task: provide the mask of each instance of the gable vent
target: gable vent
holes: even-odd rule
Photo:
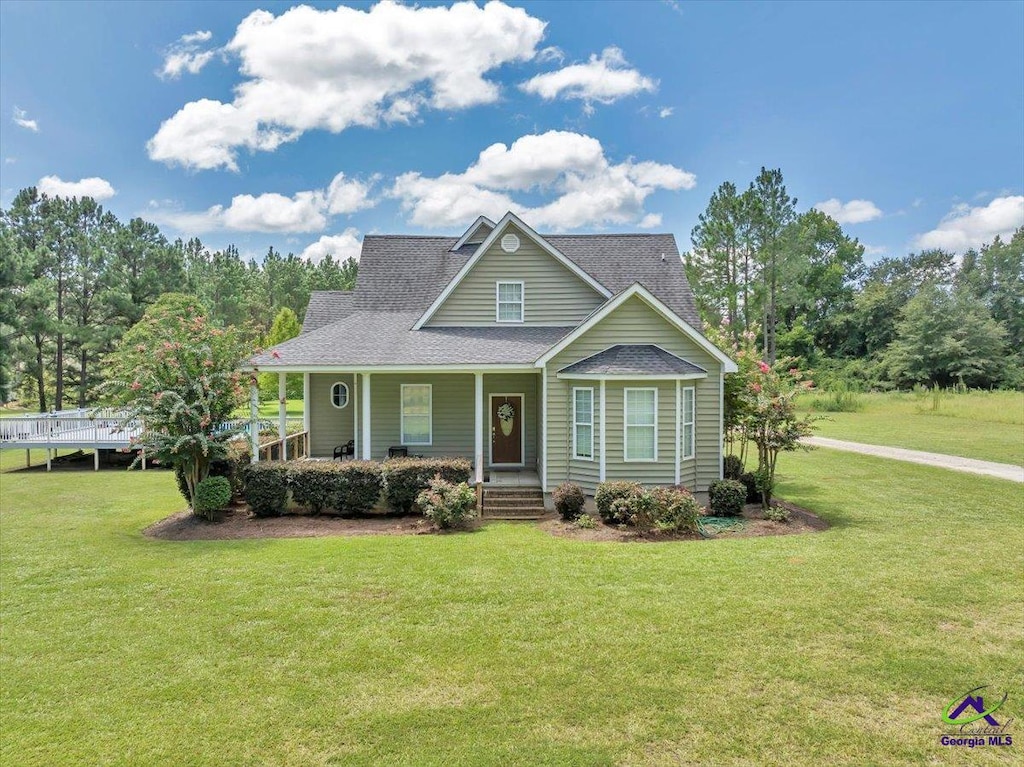
[[[502,250],[508,253],[514,253],[520,248],[520,238],[515,234],[509,233],[502,236],[500,243]]]

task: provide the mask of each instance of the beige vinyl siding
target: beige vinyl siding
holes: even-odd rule
[[[501,250],[499,238],[478,261],[428,322],[426,326],[489,326],[503,323],[496,323],[496,283],[500,281],[524,282],[524,324],[567,326],[578,324],[605,300],[602,296],[515,227],[509,227],[510,231],[519,237],[521,244],[517,252],[510,254]]]
[[[474,456],[475,379],[473,374],[375,374],[371,376],[371,455],[376,461],[385,458],[389,447],[401,445],[401,385],[406,384],[430,384],[432,397],[431,416],[432,440],[430,445],[410,445],[410,454],[429,456],[461,456],[472,460]],[[489,461],[489,394],[494,393],[522,393],[524,397],[524,466],[532,468],[537,464],[539,420],[539,374],[484,374],[484,404],[482,428],[485,466]]]
[[[556,378],[557,370],[616,344],[631,343],[652,343],[709,371],[708,378],[682,383],[695,386],[695,458],[681,463],[681,482],[696,490],[706,490],[708,484],[720,475],[720,445],[719,379],[722,370],[719,361],[678,330],[639,298],[634,296],[547,364],[549,408],[548,413],[547,489],[551,490],[568,476],[571,450],[570,413],[566,408],[569,389],[574,383]],[[635,381],[609,381],[606,385],[606,415],[608,420],[606,470],[606,479],[637,479],[648,484],[671,484],[675,479],[674,463],[678,449],[675,432],[675,381],[645,382],[642,378]],[[658,434],[659,452],[657,464],[626,463],[623,459],[623,388],[628,387],[658,386]],[[599,400],[595,381],[595,403]]]
[[[310,377],[310,402],[306,404],[310,412],[310,452],[313,457],[331,457],[335,446],[343,444],[354,438],[354,419],[356,392],[352,374],[324,374],[312,373]],[[349,390],[349,401],[346,407],[339,409],[331,405],[331,387],[338,381],[348,384]]]

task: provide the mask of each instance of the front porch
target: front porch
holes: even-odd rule
[[[500,366],[493,370],[454,372],[450,369],[395,371],[314,371],[303,373],[304,431],[308,433],[308,456],[330,459],[339,455],[367,460],[382,460],[396,454],[429,457],[464,457],[472,463],[475,483],[540,488],[541,372],[531,368]],[[280,372],[280,411],[283,415],[287,406],[284,372]]]

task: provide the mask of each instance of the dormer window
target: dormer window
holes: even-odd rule
[[[522,323],[524,319],[524,283],[520,281],[498,281],[496,285],[496,321],[507,323]]]

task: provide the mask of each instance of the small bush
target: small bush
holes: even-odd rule
[[[286,464],[278,462],[262,462],[248,465],[243,472],[243,497],[256,517],[278,516],[284,512],[288,498],[288,468]]]
[[[360,514],[368,512],[376,505],[382,490],[382,468],[380,464],[372,461],[348,461],[341,464],[340,479],[333,502],[333,508],[344,514]]]
[[[226,507],[232,501],[232,493],[230,481],[224,476],[209,476],[197,484],[194,513],[211,520],[215,517],[216,512]]]
[[[288,486],[291,490],[293,501],[317,515],[325,508],[333,508],[336,489],[339,464],[325,461],[295,461],[287,463]]]
[[[627,524],[632,511],[632,498],[644,491],[639,483],[628,481],[613,481],[599,484],[595,494],[595,503],[601,519],[608,524]]]
[[[743,472],[743,463],[740,457],[733,454],[724,456],[723,467],[723,475],[725,479],[738,480]]]
[[[250,463],[250,457],[251,453],[248,441],[244,439],[234,439],[226,444],[226,457],[211,461],[208,476],[218,476],[225,477],[229,480],[233,497],[241,497],[243,486],[243,471]],[[179,491],[186,502],[190,501],[184,479],[184,473],[180,467],[175,467],[175,477]]]
[[[760,494],[757,488],[757,480],[754,472],[746,472],[740,475],[739,480],[744,486],[746,490],[746,503],[759,503],[761,499]]]
[[[564,482],[552,492],[555,509],[565,521],[572,521],[578,518],[584,509],[585,501],[585,496],[580,486],[571,482]]]
[[[716,480],[709,485],[709,501],[712,514],[716,516],[738,516],[742,514],[747,495],[747,490],[741,482],[734,480]]]
[[[764,510],[764,514],[767,519],[774,522],[783,523],[788,522],[790,518],[790,511],[784,507],[775,505],[773,505]]]
[[[703,513],[704,509],[688,490],[674,487],[664,487],[651,490],[650,495],[654,501],[653,521],[654,527],[661,532],[697,532],[697,519]]]
[[[574,524],[577,528],[584,529],[594,529],[598,526],[596,520],[588,514],[582,513],[575,519]]]
[[[412,510],[419,494],[429,487],[431,479],[438,476],[452,484],[467,483],[471,472],[471,465],[468,460],[461,458],[431,458],[427,459],[407,458],[387,459],[382,465],[382,471],[385,496],[388,504],[393,511],[407,513]]]
[[[428,481],[428,489],[421,491],[418,495],[416,501],[426,517],[441,529],[449,529],[463,526],[476,514],[476,492],[465,482],[451,483],[439,475]]]

